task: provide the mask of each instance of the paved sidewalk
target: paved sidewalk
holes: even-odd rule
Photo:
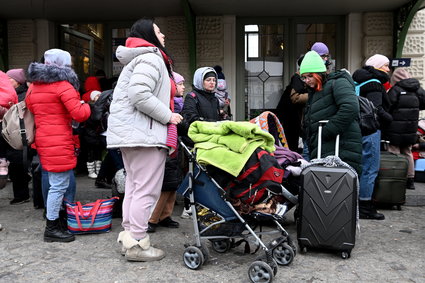
[[[406,204],[404,205],[411,206],[425,206],[425,183],[415,183],[416,190],[406,190]]]
[[[248,282],[247,270],[257,255],[245,255],[241,246],[221,255],[210,248],[210,260],[199,270],[190,270],[185,267],[182,258],[185,243],[194,243],[192,236],[193,229],[191,220],[178,218],[182,205],[176,206],[174,219],[180,222],[181,227],[177,229],[160,228],[151,237],[153,244],[164,249],[167,255],[162,261],[147,263],[129,263],[119,253],[120,246],[116,242],[116,237],[121,230],[120,219],[114,219],[112,232],[104,234],[77,236],[76,241],[69,243],[43,243],[44,220],[42,218],[42,210],[34,210],[32,203],[11,206],[9,201],[13,195],[10,182],[7,187],[0,191],[0,223],[4,227],[0,234],[0,282],[163,282]],[[357,234],[356,245],[349,260],[342,260],[338,255],[318,252],[298,253],[291,265],[286,267],[279,267],[274,282],[416,282],[425,282],[425,206],[403,206],[401,211],[393,210],[383,212],[387,219],[383,221],[372,221],[360,220],[361,232]],[[78,186],[77,199],[85,202],[110,196],[110,190],[93,188],[94,181],[84,177],[77,177]],[[296,230],[291,213],[288,213],[288,223],[285,227],[295,240]]]

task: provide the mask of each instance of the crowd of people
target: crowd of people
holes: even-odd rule
[[[176,189],[181,182],[185,170],[184,161],[177,145],[177,136],[181,136],[187,145],[193,145],[187,135],[189,127],[194,121],[208,121],[213,122],[232,119],[230,104],[231,100],[221,66],[198,68],[194,73],[192,90],[185,95],[184,77],[173,70],[173,61],[165,46],[165,36],[153,19],[141,19],[134,23],[124,46],[119,46],[116,52],[117,58],[125,66],[114,85],[101,70],[85,81],[83,91],[80,96],[80,82],[72,67],[71,54],[61,49],[48,49],[40,62],[31,63],[27,70],[13,69],[1,74],[0,119],[15,102],[25,101],[29,110],[33,113],[36,127],[35,141],[28,153],[29,159],[38,154],[42,175],[42,188],[46,222],[44,240],[48,242],[71,242],[76,237],[68,231],[63,201],[73,202],[76,188],[74,172],[78,161],[86,166],[88,178],[94,179],[97,187],[110,188],[115,174],[125,171],[125,190],[122,206],[122,229],[117,240],[122,246],[122,254],[130,261],[151,261],[163,259],[165,251],[151,245],[149,233],[154,233],[158,226],[178,229],[179,223],[171,218],[176,198]],[[381,220],[385,218],[373,205],[372,196],[379,168],[381,140],[389,140],[389,151],[406,155],[409,161],[407,188],[414,189],[414,165],[411,150],[417,139],[416,134],[420,110],[425,109],[425,93],[418,82],[403,68],[395,69],[390,77],[389,58],[376,54],[367,59],[364,66],[351,74],[346,70],[330,72],[330,53],[326,44],[317,41],[307,53],[298,59],[298,70],[292,77],[275,111],[282,123],[290,150],[302,153],[306,160],[317,158],[319,121],[328,120],[322,131],[322,157],[335,154],[335,136],[340,135],[340,158],[356,171],[360,180],[359,203],[360,218]],[[0,136],[0,186],[4,187],[8,178],[12,181],[13,195],[11,206],[30,201],[29,184],[31,179],[23,152],[12,148]],[[371,101],[376,106],[380,129],[370,135],[362,136],[358,119],[359,105],[354,86],[362,83],[359,94]]]

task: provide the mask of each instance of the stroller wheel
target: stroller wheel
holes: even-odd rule
[[[289,265],[293,260],[295,255],[294,254],[294,250],[286,243],[282,243],[275,248],[272,253],[273,255],[273,257],[279,265]]]
[[[272,268],[273,272],[273,275],[276,276],[278,269],[278,265],[275,259],[272,260],[274,261],[270,264],[269,264]]]
[[[273,275],[276,276],[278,269],[278,265],[277,261],[273,258],[270,259],[273,261],[269,262],[267,259],[267,257],[264,253],[263,255],[257,257],[256,260],[257,261],[262,261],[268,264],[269,264],[273,271]]]
[[[261,261],[254,261],[250,266],[248,270],[248,275],[251,282],[260,283],[268,283],[273,281],[274,277],[274,273],[271,266],[265,262]]]
[[[183,260],[186,266],[191,269],[195,270],[200,268],[204,262],[204,257],[202,251],[198,248],[194,246],[190,246],[185,249],[183,256]]]
[[[213,250],[214,250],[219,253],[224,253],[228,251],[231,247],[231,243],[229,239],[224,239],[222,240],[213,240],[211,241]]]
[[[296,256],[297,252],[297,248],[294,242],[291,238],[291,237],[288,236],[288,237],[287,241],[289,246],[293,249],[294,254],[294,258]]]
[[[201,245],[200,250],[201,250],[204,257],[204,260],[203,264],[204,264],[208,261],[209,257],[209,250],[207,246],[204,242],[201,242]]]

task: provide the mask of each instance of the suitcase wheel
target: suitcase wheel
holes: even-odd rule
[[[342,259],[348,259],[350,256],[350,251],[344,251],[340,253],[342,254],[341,255]]]
[[[304,254],[307,253],[307,247],[302,245],[299,245],[300,252]]]

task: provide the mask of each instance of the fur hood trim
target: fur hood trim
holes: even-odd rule
[[[40,63],[30,63],[28,70],[28,82],[48,83],[52,83],[62,81],[67,81],[78,91],[80,86],[78,77],[74,70],[68,67],[60,67],[53,65],[48,65]]]

